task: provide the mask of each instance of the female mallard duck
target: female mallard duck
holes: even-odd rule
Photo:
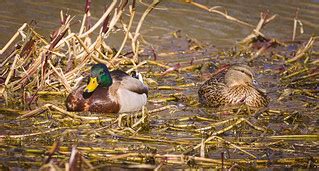
[[[268,105],[268,101],[264,93],[256,88],[254,85],[256,82],[254,79],[254,75],[250,67],[243,65],[232,65],[218,73],[214,76],[208,80],[200,87],[198,92],[199,98],[200,103],[212,107],[216,107],[232,105],[236,105],[245,104],[250,107],[257,108],[264,107]]]
[[[102,113],[116,113],[131,112],[140,110],[147,102],[147,98],[148,88],[139,80],[130,76],[123,71],[117,70],[109,72],[107,66],[103,64],[94,64],[91,69],[89,84],[87,86],[83,86],[77,89],[69,94],[66,100],[66,106],[68,111],[86,111]]]

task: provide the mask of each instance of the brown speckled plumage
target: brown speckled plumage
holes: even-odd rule
[[[207,106],[214,107],[245,104],[248,106],[256,108],[264,107],[268,105],[268,101],[264,93],[259,90],[253,85],[254,75],[252,71],[248,66],[244,65],[234,65],[225,69],[218,73],[208,80],[200,87],[198,92],[199,98],[200,103]]]

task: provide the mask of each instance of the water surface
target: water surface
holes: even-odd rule
[[[191,36],[200,40],[207,41],[218,46],[231,46],[251,32],[252,28],[232,22],[217,14],[210,14],[203,10],[181,1],[170,1],[164,0],[158,5],[158,9],[153,11],[147,18],[142,29],[142,34],[150,40],[156,39],[166,33],[181,30]],[[230,15],[253,25],[258,24],[260,12],[269,10],[270,14],[278,14],[278,17],[265,28],[265,33],[271,37],[287,40],[291,39],[293,26],[293,20],[296,11],[299,7],[299,19],[303,22],[304,26],[305,34],[297,37],[304,39],[315,33],[319,34],[319,5],[318,1],[300,0],[280,0],[282,1],[270,0],[266,1],[262,0],[238,0],[224,1],[199,0],[196,1],[209,7],[218,6],[224,7]],[[36,21],[39,32],[45,35],[49,35],[53,30],[59,26],[59,10],[69,11],[69,14],[76,16],[76,20],[80,20],[84,10],[85,1],[73,0],[57,0],[47,1],[41,0],[37,1],[27,0],[14,0],[10,1],[2,0],[0,8],[0,46],[3,46],[5,42],[9,39],[24,22],[30,23],[32,20]],[[104,10],[106,1],[100,0],[92,1],[92,15],[96,21]],[[138,12],[146,7],[138,3]]]
[[[43,163],[45,152],[53,142],[65,133],[65,138],[62,144],[69,152],[72,145],[77,144],[79,148],[84,147],[102,148],[107,151],[91,153],[101,155],[120,154],[124,151],[133,152],[150,153],[154,148],[158,154],[182,154],[189,149],[189,155],[199,156],[198,151],[190,150],[211,132],[215,131],[214,128],[202,134],[191,132],[193,128],[201,128],[228,119],[238,117],[233,114],[218,113],[214,110],[190,105],[182,99],[165,103],[158,103],[159,96],[168,97],[176,93],[183,94],[188,98],[196,101],[198,86],[206,79],[203,75],[213,72],[216,66],[224,64],[247,62],[245,56],[234,56],[228,53],[229,47],[224,54],[215,50],[233,46],[251,32],[252,28],[232,22],[216,14],[212,14],[180,1],[165,1],[159,4],[156,9],[147,17],[141,31],[143,38],[152,45],[157,55],[157,61],[172,67],[180,62],[182,67],[189,66],[192,60],[194,64],[212,64],[210,68],[205,68],[191,72],[175,72],[170,76],[161,77],[150,76],[150,73],[162,72],[166,69],[150,65],[140,70],[145,77],[154,79],[161,86],[170,86],[174,87],[184,84],[195,84],[188,88],[176,90],[160,90],[155,86],[150,86],[149,101],[146,107],[150,110],[167,105],[177,105],[177,112],[163,111],[150,116],[150,130],[128,137],[121,134],[111,134],[105,130],[99,131],[95,134],[88,134],[89,131],[101,128],[110,123],[81,124],[61,122],[68,117],[51,114],[40,115],[20,121],[16,120],[17,114],[10,112],[0,114],[0,130],[2,135],[27,134],[60,127],[68,127],[71,133],[66,133],[62,130],[58,132],[52,132],[42,136],[31,136],[25,139],[1,141],[0,163],[4,167],[16,167],[29,168],[23,164],[30,162],[33,167],[37,168]],[[318,142],[307,140],[286,141],[263,139],[262,136],[294,134],[318,134],[318,99],[298,94],[285,97],[281,102],[277,100],[286,88],[280,80],[281,75],[286,66],[283,60],[274,59],[271,54],[268,53],[250,63],[254,70],[261,87],[267,90],[267,95],[271,99],[269,107],[273,111],[280,112],[266,112],[257,119],[253,116],[243,114],[237,116],[246,119],[259,126],[267,128],[268,132],[264,134],[248,126],[240,126],[220,136],[239,145],[262,160],[266,160],[276,165],[275,161],[285,157],[289,158],[300,157],[306,158],[309,156],[318,158]],[[298,40],[306,40],[313,34],[319,34],[319,1],[307,1],[303,0],[289,1],[240,0],[222,1],[198,0],[198,2],[208,6],[222,6],[227,10],[229,15],[254,25],[258,24],[260,12],[268,10],[274,14],[278,14],[277,18],[266,26],[264,32],[267,36],[281,40],[290,40],[292,35],[293,19],[297,8],[299,8],[299,18],[304,24],[305,34],[296,36]],[[77,17],[73,21],[80,20],[84,9],[84,1],[68,0],[37,1],[27,0],[20,0],[6,1],[2,0],[0,8],[0,46],[4,45],[7,41],[24,22],[36,21],[38,30],[41,34],[46,36],[59,26],[59,11],[64,10]],[[206,157],[220,159],[221,152],[227,152],[226,159],[250,159],[247,155],[220,142],[216,146],[212,143]],[[93,0],[92,5],[92,13],[94,21],[103,13],[105,0]],[[63,108],[65,97],[41,97],[38,102],[40,107],[43,103],[53,103]],[[190,50],[190,38],[196,39],[203,44],[204,49]],[[151,46],[146,45],[145,50],[141,55],[141,60],[152,59]],[[108,44],[117,47],[122,39],[114,35]],[[139,17],[146,6],[139,3],[137,10]],[[173,37],[171,33],[180,30],[182,33],[180,38]],[[198,116],[209,119],[206,121],[198,120],[193,116]],[[288,48],[274,52],[284,55]],[[247,143],[255,143],[257,150],[252,149]],[[143,141],[136,138],[149,137],[150,141]],[[109,118],[117,118],[117,115],[110,115]],[[22,160],[20,151],[25,152]],[[303,167],[308,162],[301,162]],[[20,109],[24,107],[18,106],[12,106]],[[216,127],[217,131],[224,127]],[[261,146],[266,142],[270,145]],[[300,88],[314,88],[312,87],[296,87]],[[92,154],[84,150],[83,153]],[[295,167],[299,166],[296,161]],[[264,165],[258,167],[268,167]],[[191,118],[185,121],[187,117]],[[170,141],[175,143],[166,143]]]

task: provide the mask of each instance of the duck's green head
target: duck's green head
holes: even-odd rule
[[[98,86],[105,87],[111,86],[112,84],[112,79],[109,71],[106,65],[104,64],[96,64],[92,66],[90,76],[89,82],[84,91],[85,92],[89,93],[94,91]]]

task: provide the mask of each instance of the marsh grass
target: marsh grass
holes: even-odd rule
[[[72,28],[74,20],[72,16],[61,12],[61,26],[51,34],[51,40],[47,41],[28,24],[23,24],[0,52],[4,57],[1,63],[1,84],[0,95],[4,98],[5,104],[0,110],[7,117],[1,129],[6,130],[0,134],[1,164],[3,169],[15,167],[61,170],[96,169],[108,167],[120,167],[142,169],[188,168],[247,169],[271,167],[290,167],[317,168],[319,163],[318,108],[319,93],[318,88],[318,52],[315,47],[317,37],[313,35],[305,45],[298,44],[298,49],[289,52],[288,48],[291,44],[268,37],[262,33],[262,28],[277,16],[266,13],[261,13],[259,22],[251,34],[242,40],[236,49],[211,52],[208,46],[188,37],[189,47],[182,52],[155,52],[152,46],[150,55],[146,53],[147,46],[143,46],[140,39],[140,30],[146,17],[160,1],[154,0],[139,19],[136,18],[135,1],[112,1],[96,24],[91,23],[90,1],[88,0],[79,32]],[[143,74],[145,83],[150,87],[149,105],[139,112],[119,114],[101,114],[82,112],[66,112],[63,101],[66,95],[82,83],[92,63],[104,63],[112,69],[122,68],[129,73],[136,69]],[[266,81],[270,90],[271,105],[263,109],[253,109],[246,106],[238,106],[220,109],[211,109],[202,107],[197,103],[196,86],[218,72],[217,67],[222,67],[225,61],[238,61],[239,57],[251,65],[263,69],[259,73],[269,76],[276,75],[275,79]],[[221,15],[230,20],[254,28],[254,26],[228,15],[217,7],[210,8],[188,0],[190,4]],[[120,31],[124,36],[120,48],[116,50],[107,41],[110,35]],[[169,58],[177,59],[180,55],[197,57],[190,61],[177,62],[170,64],[163,62]],[[293,107],[292,98],[300,99],[297,107]],[[266,64],[277,66],[267,70]],[[172,33],[172,39],[177,39],[177,33]],[[293,41],[296,36],[296,27],[293,31]],[[296,13],[295,22],[300,22]],[[45,97],[50,100],[41,102]],[[135,27],[133,21],[138,21]]]

